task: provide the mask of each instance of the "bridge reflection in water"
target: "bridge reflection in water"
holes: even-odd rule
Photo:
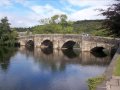
[[[30,48],[28,49],[24,47],[20,47],[18,51],[13,49],[14,51],[11,52],[11,48],[9,51],[9,48],[5,49],[3,48],[5,52],[2,55],[3,50],[0,49],[0,86],[0,90],[88,90],[87,80],[92,77],[95,77],[103,73],[108,65],[109,65],[111,58],[110,56],[105,54],[106,53],[100,54],[93,53],[87,52],[81,52],[77,49],[67,49],[59,50],[47,48],[43,49],[37,48],[33,48],[35,49]],[[1,59],[1,56],[2,57],[4,58]]]
[[[55,70],[55,68],[60,70],[64,68],[63,67],[65,68],[65,65],[68,64],[72,64],[70,63],[74,64],[87,65],[92,65],[105,66],[109,65],[111,58],[110,56],[103,52],[80,52],[79,49],[66,49],[60,50],[48,48],[41,49],[39,48],[34,48],[31,52],[31,49],[26,49],[23,47],[21,47],[20,50],[22,54],[26,54],[28,56],[32,56],[34,57],[36,61],[34,62],[46,64],[45,65],[46,68],[46,65],[50,67],[51,67],[51,69]]]

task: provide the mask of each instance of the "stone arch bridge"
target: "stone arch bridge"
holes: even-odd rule
[[[81,51],[89,51],[97,47],[103,48],[111,50],[112,47],[118,47],[120,42],[120,40],[118,39],[105,37],[93,36],[84,35],[76,34],[35,34],[37,35],[26,36],[22,36],[18,38],[18,42],[19,42],[21,46],[25,46],[27,43],[29,46],[29,42],[32,42],[34,46],[34,47],[38,47],[47,46],[47,45],[51,46],[55,49],[68,48],[72,48],[77,45]]]

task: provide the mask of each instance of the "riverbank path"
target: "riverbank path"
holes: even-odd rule
[[[107,81],[106,86],[106,90],[120,90],[120,76],[111,76],[113,77],[109,80],[111,81]]]

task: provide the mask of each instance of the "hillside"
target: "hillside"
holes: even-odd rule
[[[82,20],[84,21],[69,22],[68,21],[65,27],[61,27],[63,26],[59,23],[57,24],[50,24],[40,25],[34,26],[30,28],[16,28],[16,29],[18,32],[23,31],[30,31],[28,30],[32,31],[33,34],[56,34],[54,33],[61,34],[80,34],[85,33],[98,36],[107,36],[107,31],[108,30],[102,29],[102,20]]]
[[[103,29],[102,26],[102,22],[104,21],[100,20],[85,20],[81,21],[78,21],[74,22],[73,28],[74,26],[74,32],[79,33],[86,33],[94,35],[98,36],[96,35],[101,36],[106,36],[107,34],[107,30]]]

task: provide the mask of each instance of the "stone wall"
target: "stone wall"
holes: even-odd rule
[[[120,47],[119,47],[116,52],[110,64],[103,75],[104,77],[105,75],[105,80],[102,84],[97,87],[97,90],[110,90],[112,89],[107,89],[107,82],[111,80],[113,77],[113,72],[117,58],[120,56]],[[117,90],[116,88],[115,90]],[[113,88],[113,90],[114,90],[114,89]]]
[[[61,49],[64,44],[69,41],[72,41],[78,44],[79,44],[80,50],[83,51],[90,51],[92,48],[97,47],[103,47],[107,49],[111,49],[113,47],[118,47],[120,42],[120,40],[119,39],[111,38],[102,37],[96,36],[90,36],[75,34],[37,34],[35,35],[27,36],[23,37],[19,37],[19,41],[21,45],[25,45],[29,40],[33,40],[35,47],[41,47],[41,43],[46,40],[50,40],[53,44],[53,48],[57,49]]]

